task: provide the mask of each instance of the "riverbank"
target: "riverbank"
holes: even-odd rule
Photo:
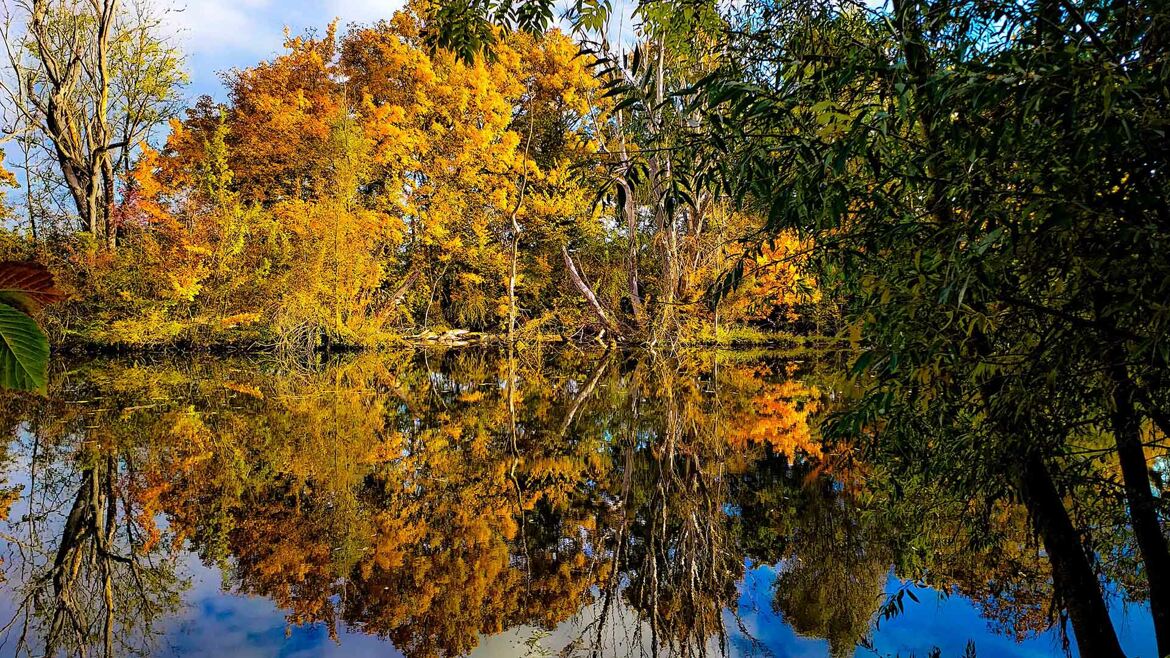
[[[452,348],[507,345],[508,334],[457,329],[428,329],[399,335],[388,334],[376,342],[365,344],[334,342],[298,345],[272,338],[266,339],[242,335],[239,340],[224,340],[212,342],[196,342],[188,340],[138,344],[101,342],[78,334],[62,335],[58,333],[49,335],[54,354],[88,355],[118,355],[200,353],[212,355],[242,355],[277,352],[294,353],[325,353],[376,352],[406,347],[435,347]],[[745,326],[734,326],[702,333],[690,339],[682,339],[673,344],[678,348],[694,349],[713,348],[804,350],[820,351],[842,345],[846,341],[840,337],[777,331],[767,331]],[[525,332],[515,335],[516,345],[521,348],[533,345],[568,345],[602,347],[653,347],[646,343],[616,341],[604,335],[579,332],[575,334]]]

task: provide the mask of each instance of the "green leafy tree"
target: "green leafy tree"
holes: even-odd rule
[[[833,423],[836,435],[862,446],[865,455],[909,482],[941,482],[961,496],[1022,500],[1052,563],[1054,580],[1084,655],[1122,655],[1098,583],[1100,547],[1071,509],[1079,496],[1115,498],[1115,489],[1093,483],[1082,447],[1106,435],[1120,468],[1121,497],[1142,563],[1161,655],[1170,653],[1170,556],[1164,531],[1165,503],[1153,496],[1145,437],[1169,430],[1166,333],[1170,208],[1164,99],[1170,71],[1164,2],[1043,1],[1017,3],[898,0],[876,7],[809,0],[791,3],[749,2],[723,8],[726,30],[710,50],[724,54],[719,71],[678,92],[704,113],[685,140],[713,174],[699,180],[765,217],[760,244],[790,230],[816,246],[810,261],[827,293],[841,299],[860,349],[853,371],[865,394]],[[691,2],[641,2],[636,11],[644,20],[696,10]],[[618,103],[633,104],[654,90],[653,76],[645,76]],[[668,34],[673,43],[693,42],[703,27],[693,20]],[[737,266],[713,290],[717,299],[738,284],[744,270]]]
[[[1084,654],[1121,655],[1097,582],[1096,548],[1065,502],[1085,473],[1077,448],[1098,432],[1110,435],[1121,466],[1125,502],[1143,564],[1161,653],[1170,652],[1170,571],[1158,500],[1153,499],[1142,442],[1143,427],[1165,427],[1165,311],[1168,210],[1164,112],[1157,111],[1167,78],[1167,46],[1154,29],[1168,20],[1161,4],[1034,3],[1000,4],[897,1],[880,9],[839,8],[826,2],[743,6],[725,47],[738,54],[725,70],[696,89],[696,103],[708,109],[705,132],[728,193],[766,214],[765,235],[793,229],[817,244],[814,261],[823,284],[844,300],[862,349],[853,371],[868,393],[835,423],[838,437],[859,440],[869,457],[908,478],[932,479],[990,501],[1017,497],[1026,504],[1053,565],[1054,579]],[[738,283],[734,271],[718,293]],[[1099,486],[1092,494],[1108,498],[1113,491]]]

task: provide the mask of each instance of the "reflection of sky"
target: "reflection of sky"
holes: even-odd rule
[[[972,603],[961,596],[944,597],[930,590],[915,590],[919,604],[906,599],[904,613],[880,624],[873,637],[874,650],[881,656],[925,656],[933,646],[941,649],[943,658],[958,658],[972,640],[980,657],[1026,658],[1064,655],[1059,634],[1054,630],[1021,643],[991,631]],[[750,633],[778,657],[826,656],[828,651],[827,641],[798,638],[771,609],[772,585],[776,574],[770,567],[759,567],[748,572],[740,601],[740,616]],[[1133,658],[1155,658],[1152,622],[1145,606],[1126,606],[1116,603],[1112,614],[1127,655]],[[900,584],[892,577],[887,585],[887,593],[896,592]],[[875,655],[870,651],[858,650],[857,656]]]
[[[875,645],[884,654],[901,653],[904,657],[913,649],[922,654],[924,648],[939,646],[943,656],[960,656],[969,640],[973,640],[979,656],[1027,657],[1063,655],[1061,640],[1056,629],[1018,644],[1010,638],[991,632],[970,601],[959,596],[943,597],[930,590],[916,590],[920,604],[907,603],[904,614],[882,625],[875,637]],[[1114,600],[1112,607],[1112,616],[1126,654],[1132,658],[1156,658],[1152,623],[1147,606],[1126,605]],[[1069,627],[1070,643],[1074,643]]]
[[[192,587],[186,594],[187,610],[167,627],[159,654],[179,656],[291,657],[326,656],[401,656],[388,642],[341,628],[338,642],[332,641],[323,625],[288,628],[283,613],[266,599],[231,595],[221,591],[221,576],[217,570],[197,565],[193,567]],[[991,631],[972,603],[960,596],[942,597],[929,590],[916,590],[920,603],[907,600],[904,614],[882,623],[874,635],[875,653],[859,649],[857,656],[926,656],[932,647],[940,647],[943,658],[958,658],[972,639],[980,657],[992,658],[1034,658],[1064,655],[1058,633],[1053,631],[1020,643]],[[827,656],[828,646],[824,640],[801,637],[794,633],[772,609],[772,585],[776,572],[770,567],[750,568],[742,586],[737,621],[732,614],[726,614],[732,656],[774,655],[779,658],[810,658]],[[596,617],[597,609],[591,607],[547,634],[526,626],[484,639],[473,655],[477,658],[500,658],[542,654],[532,646],[537,643],[556,654],[581,633],[583,628]],[[1153,627],[1145,607],[1114,604],[1114,618],[1128,656],[1132,658],[1154,658]],[[609,636],[631,637],[629,628],[637,624],[628,608],[617,612],[625,629],[608,632]],[[618,640],[611,647],[611,655],[630,655],[631,642]],[[892,577],[886,591],[895,591],[899,583]]]
[[[191,586],[183,595],[184,611],[156,628],[164,634],[156,650],[159,656],[231,656],[236,658],[377,656],[388,658],[402,656],[389,642],[340,627],[338,642],[331,639],[324,625],[289,627],[282,611],[266,598],[231,595],[222,590],[223,577],[218,569],[201,565],[194,554],[186,554],[183,566]],[[1056,630],[1020,643],[991,631],[972,603],[960,596],[942,597],[930,590],[915,590],[919,604],[906,599],[904,614],[882,623],[873,636],[876,653],[859,649],[857,656],[926,656],[932,647],[940,647],[943,658],[959,658],[972,639],[981,658],[1034,658],[1064,655]],[[732,656],[774,655],[778,658],[810,658],[827,656],[827,641],[799,637],[772,608],[774,567],[750,566],[742,584],[737,614],[725,614]],[[547,634],[532,627],[515,628],[495,636],[482,638],[474,658],[509,658],[544,655],[541,646],[555,654],[580,635],[599,613],[596,606],[585,609]],[[1147,606],[1124,606],[1115,595],[1112,604],[1114,622],[1129,658],[1156,658],[1151,618]],[[631,648],[648,646],[648,629],[637,639],[638,622],[631,610],[619,606],[610,616],[617,619],[614,630],[606,630],[607,656],[625,656],[638,653]],[[27,434],[21,431],[9,449],[8,485],[19,485],[29,492]],[[9,582],[0,586],[0,624],[13,617],[13,588],[20,574],[9,572]],[[17,556],[9,544],[0,542],[0,557],[6,558],[6,570],[14,568]],[[0,640],[0,658],[12,655],[14,640],[11,636]],[[19,519],[27,510],[24,499],[14,505],[10,519]],[[900,584],[891,576],[886,592],[895,592]],[[719,655],[714,645],[710,655]]]
[[[402,656],[390,644],[377,638],[339,629],[339,643],[331,639],[324,624],[288,628],[284,613],[266,598],[240,596],[224,593],[221,588],[222,578],[218,569],[205,567],[192,560],[192,587],[184,597],[187,607],[180,617],[171,621],[158,648],[161,655],[219,658],[226,655],[235,658],[285,657],[376,656],[388,658]]]

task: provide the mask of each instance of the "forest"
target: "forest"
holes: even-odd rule
[[[98,18],[51,2],[40,5],[12,77],[27,81],[14,94],[17,157],[10,159],[24,188],[9,193],[7,231],[0,235],[4,260],[38,259],[49,267],[66,301],[46,313],[47,330],[58,341],[119,350],[178,346],[304,349],[382,346],[430,332],[456,331],[539,340],[550,337],[643,343],[714,341],[715,313],[704,297],[718,275],[740,261],[751,262],[751,281],[719,307],[725,323],[778,328],[797,316],[817,317],[814,279],[795,265],[802,243],[789,232],[762,254],[738,241],[758,220],[715,194],[697,189],[684,204],[685,188],[652,190],[641,184],[648,175],[671,168],[668,158],[651,153],[648,117],[618,107],[576,42],[556,30],[540,37],[513,31],[494,50],[491,60],[468,61],[425,45],[425,5],[414,5],[373,26],[325,26],[321,33],[287,37],[284,53],[252,67],[224,72],[228,103],[205,98],[181,110],[182,56],[153,32],[149,10],[115,16],[104,46],[82,21]],[[106,78],[92,79],[88,61],[48,62],[46,56],[82,46],[108,48]],[[78,70],[57,80],[52,72],[72,64]]]
[[[427,536],[422,519],[454,524],[494,556],[484,573],[520,579],[506,551],[524,554],[526,588],[535,576],[525,527],[581,523],[579,535],[601,532],[614,565],[598,565],[579,545],[580,557],[548,556],[548,598],[475,622],[483,634],[521,623],[554,627],[606,582],[637,583],[629,604],[659,630],[714,637],[746,560],[787,561],[784,551],[807,542],[830,552],[836,523],[814,526],[821,510],[836,509],[867,546],[852,561],[871,566],[866,574],[787,572],[789,620],[847,596],[810,591],[813,583],[862,582],[869,602],[807,626],[836,636],[835,655],[865,644],[873,616],[900,613],[914,589],[883,590],[885,569],[908,582],[981,596],[1011,635],[1058,627],[1082,657],[1139,655],[1122,644],[1114,601],[1138,605],[1157,653],[1170,657],[1170,4],[1158,0],[412,0],[372,24],[338,22],[286,33],[273,57],[221,72],[223,98],[188,98],[185,54],[168,33],[165,3],[150,0],[18,0],[4,4],[5,71],[0,75],[0,382],[18,406],[3,428],[64,447],[73,407],[127,393],[56,357],[208,355],[299,364],[289,387],[320,378],[333,421],[364,431],[371,445],[329,448],[360,454],[363,474],[314,474],[283,462],[256,498],[215,513],[302,514],[296,481],[364,497],[359,522],[403,537]],[[228,448],[287,461],[283,446],[254,447],[245,426],[267,407],[230,421],[218,407],[179,383],[159,399],[189,400],[202,457],[174,438],[193,422],[177,410],[151,430],[92,411],[110,429],[157,437],[159,452],[128,461],[138,444],[101,447],[82,442],[77,464],[158,496],[198,492],[224,473],[187,473]],[[273,577],[249,570],[249,542],[183,518],[172,503],[168,525],[214,564],[233,556],[240,577],[310,622],[377,624],[381,635],[409,632],[390,601],[341,610]],[[439,347],[494,354],[491,396],[454,386],[421,400],[354,365],[420,359]],[[467,423],[492,423],[445,469],[488,469],[420,506],[409,521],[381,495],[419,480],[400,459],[423,459],[434,439],[403,448],[402,433],[449,432],[439,443],[468,441]],[[654,529],[620,522],[602,503],[647,459],[658,478],[645,496],[679,496],[719,523],[666,519],[676,508],[637,507]],[[715,556],[687,567],[709,578],[702,607],[680,581],[643,583],[629,532],[646,530],[654,569],[672,567],[669,554]],[[383,548],[345,563],[346,579],[400,578],[408,547]],[[463,655],[476,645],[445,617],[447,635],[401,638],[417,655]],[[124,504],[130,552],[154,550],[149,496]],[[316,395],[234,385],[229,374],[199,372],[262,407]],[[397,401],[338,420],[338,392],[356,386]],[[773,544],[717,513],[714,498],[767,521]],[[575,367],[561,426],[550,372]],[[778,358],[804,365],[779,390],[748,390],[782,369]],[[766,345],[754,371],[727,353]],[[469,509],[497,501],[476,516],[487,525],[471,528]],[[617,360],[613,383],[596,364]]]

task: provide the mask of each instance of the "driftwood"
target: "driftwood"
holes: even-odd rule
[[[414,285],[421,276],[420,271],[416,269],[411,271],[402,283],[389,294],[384,302],[380,303],[380,309],[376,312],[375,317],[384,323],[389,317],[395,308],[406,294]]]
[[[439,345],[451,347],[459,347],[486,342],[494,339],[494,336],[464,329],[454,329],[442,332],[426,331],[420,334],[404,337],[409,341],[417,343],[432,345]]]
[[[419,270],[412,270],[406,278],[389,296],[386,302],[386,306],[392,307],[398,304],[404,296],[419,278],[420,274]]]

